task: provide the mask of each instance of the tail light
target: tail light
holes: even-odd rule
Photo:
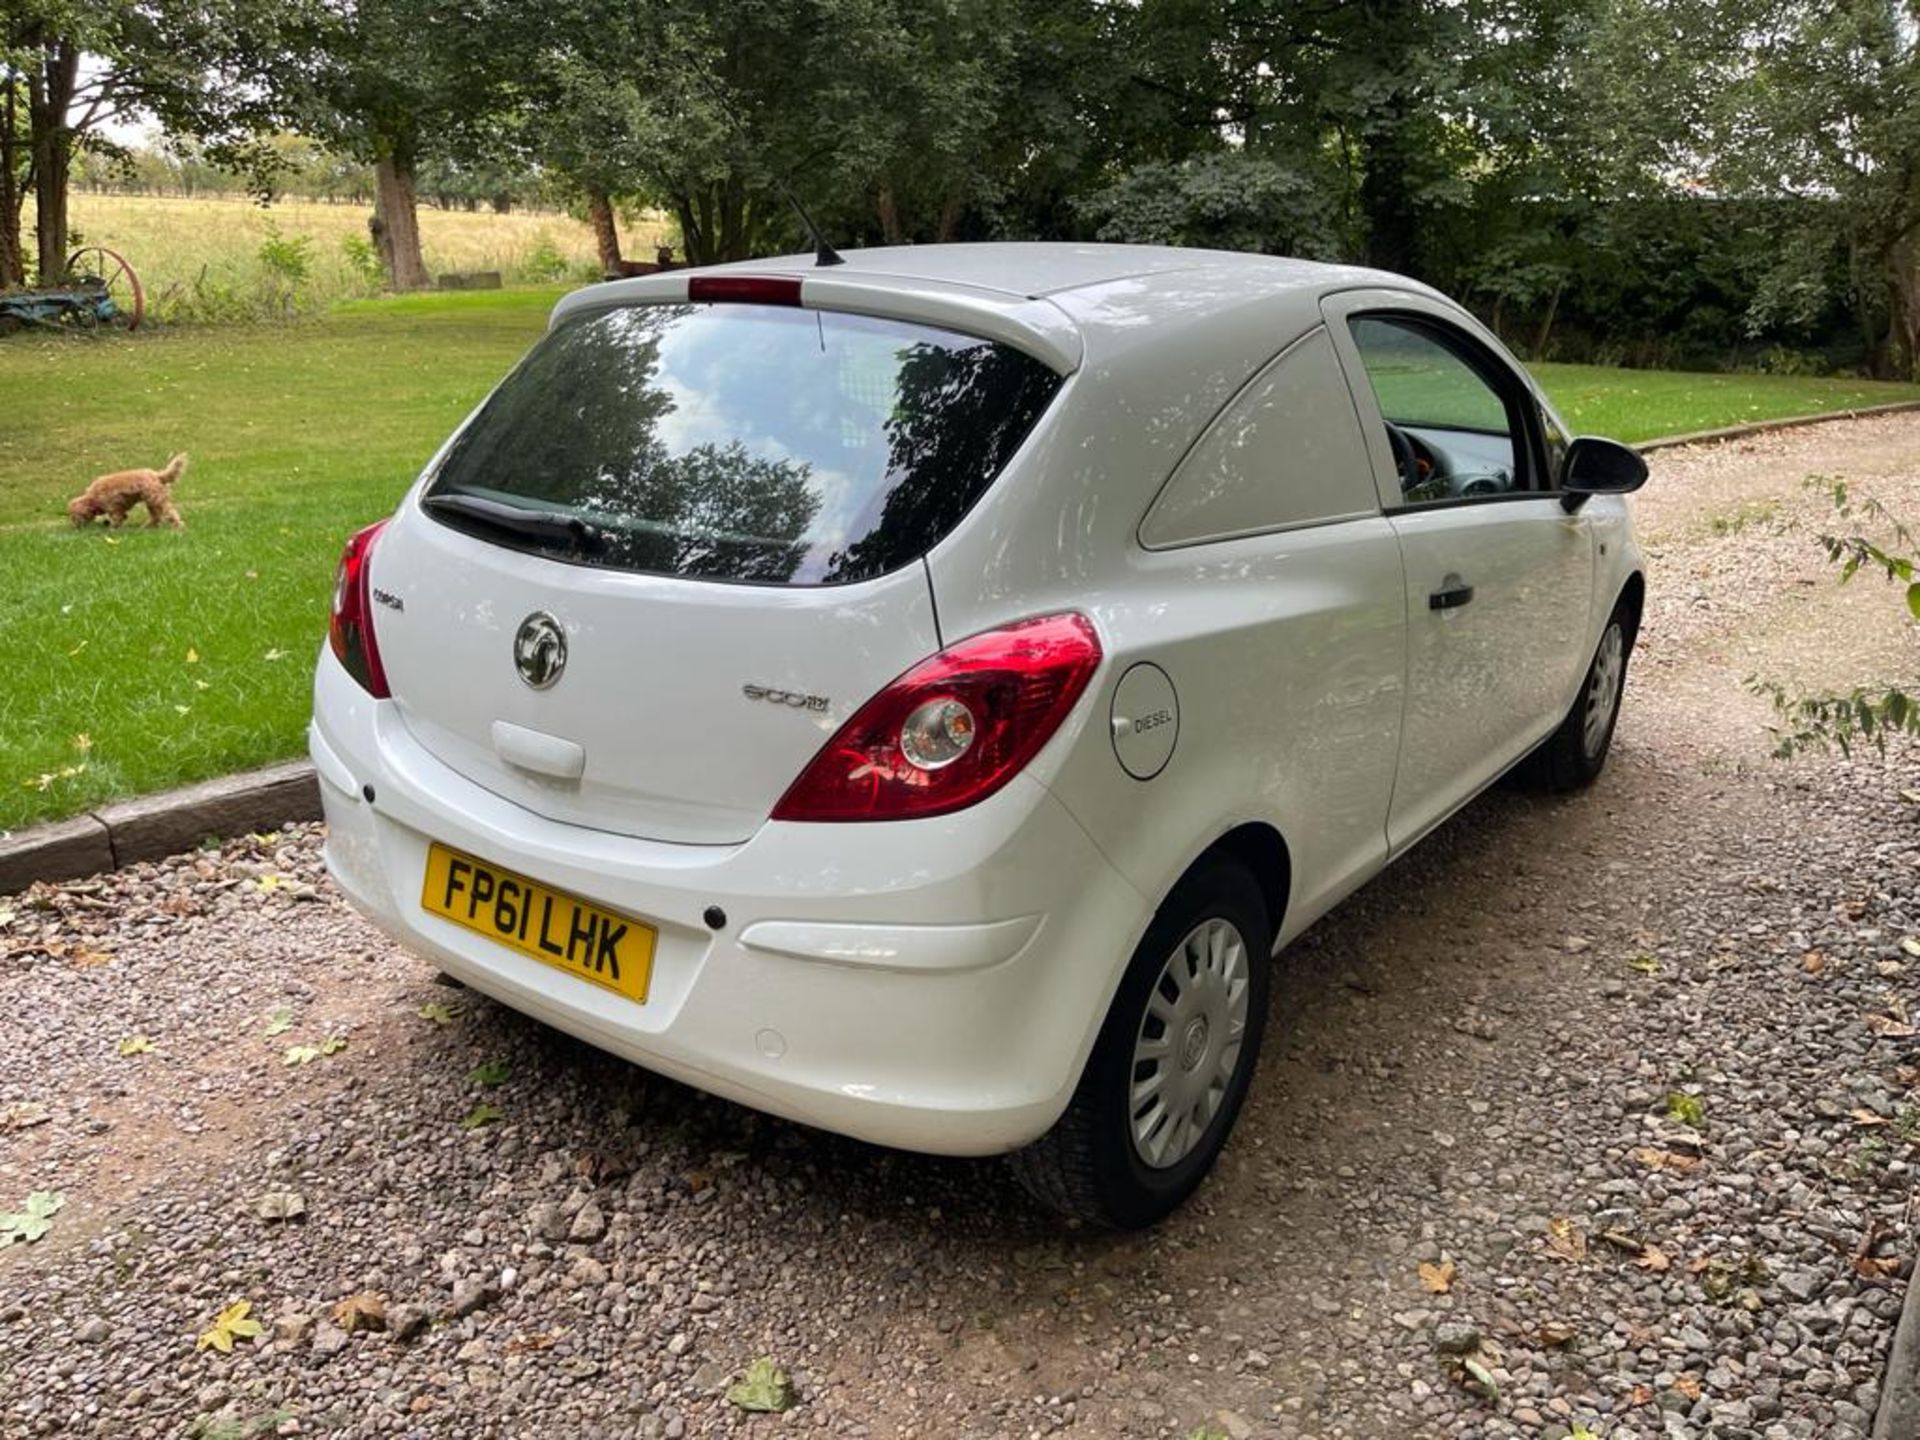
[[[1101,660],[1102,652],[1091,621],[1075,612],[1031,619],[972,637],[934,655],[894,681],[856,712],[809,764],[772,811],[775,820],[829,822],[893,820],[941,815],[973,805],[997,791],[1032,759],[1068,715]]]
[[[357,532],[348,540],[339,562],[330,610],[329,639],[333,653],[352,678],[378,700],[391,696],[373,628],[368,567],[373,544],[386,523],[384,519]]]
[[[691,276],[688,283],[688,299],[693,302],[752,303],[799,306],[802,302],[800,278],[790,276],[747,274],[721,274]]]

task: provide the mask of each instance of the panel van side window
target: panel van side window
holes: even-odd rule
[[[1329,334],[1321,326],[1283,351],[1230,402],[1174,472],[1142,523],[1140,537],[1147,549],[1163,549],[1378,513],[1378,503],[1363,434]]]

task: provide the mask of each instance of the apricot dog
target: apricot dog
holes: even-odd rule
[[[114,527],[122,526],[134,505],[144,503],[148,511],[150,528],[166,524],[176,529],[184,528],[184,520],[171,494],[171,487],[187,469],[188,455],[183,452],[174,455],[163,469],[133,469],[99,476],[67,506],[69,515],[76,526],[85,526],[104,513]]]

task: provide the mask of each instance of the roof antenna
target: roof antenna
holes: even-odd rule
[[[783,198],[787,201],[796,213],[815,248],[815,263],[817,267],[837,266],[846,263],[843,258],[825,238],[799,200],[782,180],[775,178],[774,182]]]
[[[794,210],[815,248],[815,263],[818,268],[845,264],[845,260],[824,237],[810,215],[782,178],[775,176],[770,178],[780,194]],[[712,77],[702,69],[695,69],[692,73],[699,84],[707,93],[737,138],[744,136],[744,128]]]

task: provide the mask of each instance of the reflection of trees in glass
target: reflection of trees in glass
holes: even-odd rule
[[[955,526],[1007,462],[1048,403],[1059,382],[1041,363],[1015,351],[984,342],[955,348],[920,341],[900,349],[894,408],[884,427],[890,451],[878,520],[869,517],[863,535],[832,557],[825,578],[828,584],[873,577],[915,560]]]
[[[807,551],[802,538],[821,505],[810,489],[811,467],[801,462],[753,455],[741,441],[699,444],[676,456],[658,431],[676,407],[675,395],[658,377],[663,332],[690,311],[679,306],[617,312],[563,328],[538,348],[471,426],[443,467],[435,489],[481,489],[540,501],[600,522],[607,535],[601,563],[654,572],[770,582],[790,580]]]
[[[819,510],[820,498],[810,490],[811,467],[798,461],[754,455],[738,440],[723,445],[701,444],[676,457],[662,453],[651,465],[630,471],[633,501],[612,501],[614,512],[647,518],[648,530],[615,533],[609,557],[617,564],[648,570],[761,582],[789,581],[809,549],[801,539]]]

